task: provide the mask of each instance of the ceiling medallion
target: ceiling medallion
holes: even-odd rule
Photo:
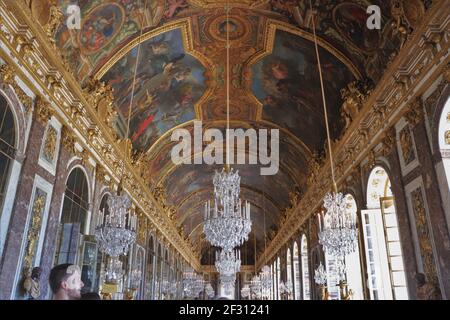
[[[206,22],[206,29],[209,36],[215,40],[222,42],[227,42],[227,30],[229,33],[229,40],[242,42],[246,40],[250,34],[251,26],[249,22],[242,17],[236,15],[230,16],[229,21],[223,15],[219,15],[210,19]]]

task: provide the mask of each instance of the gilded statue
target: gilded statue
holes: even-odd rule
[[[345,87],[340,91],[343,102],[341,110],[341,115],[345,122],[345,130],[349,127],[356,117],[362,107],[364,102],[366,98],[371,92],[370,87],[371,85],[367,79],[362,81],[354,81],[348,84],[346,89]]]
[[[57,5],[52,5],[50,8],[50,16],[48,21],[44,28],[45,31],[47,35],[53,43],[55,42],[54,37],[54,35],[61,22],[64,16],[63,12],[59,9]]]
[[[307,162],[308,172],[307,185],[311,185],[315,183],[318,177],[320,169],[319,158],[318,154],[313,154],[313,156],[309,158]]]
[[[406,128],[400,132],[400,144],[405,164],[406,164],[410,163],[413,159],[414,156],[412,146],[412,141],[409,130],[406,126]]]
[[[36,300],[40,298],[40,279],[41,273],[42,271],[40,267],[34,267],[32,270],[30,275],[26,277],[23,284],[23,288],[29,300]]]

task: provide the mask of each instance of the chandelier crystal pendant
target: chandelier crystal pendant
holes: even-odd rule
[[[185,298],[190,298],[190,299],[198,297],[201,291],[204,290],[204,280],[202,276],[195,273],[193,269],[194,268],[188,267],[186,271],[184,273],[182,282],[183,294]]]
[[[126,194],[108,197],[107,203],[109,208],[109,214],[105,216],[105,211],[100,211],[97,226],[95,230],[95,236],[98,243],[100,251],[112,257],[118,257],[127,254],[131,245],[136,241],[136,234],[137,220],[136,216],[131,214],[130,210],[131,206],[131,201]]]
[[[356,222],[351,213],[346,210],[346,201],[343,194],[333,192],[326,195],[324,199],[324,206],[327,210],[324,217],[324,228],[319,233],[319,242],[324,248],[327,253],[335,257],[343,257],[355,251],[357,243],[357,235]]]
[[[216,259],[215,264],[216,268],[220,275],[230,276],[235,274],[240,271],[241,263],[240,254],[240,250],[229,251],[221,250],[220,253],[216,251]]]
[[[323,265],[321,262],[319,266],[315,271],[315,275],[314,277],[315,283],[321,286],[323,286],[327,284],[327,274]]]
[[[250,288],[252,293],[255,298],[256,299],[261,299],[262,295],[262,287],[261,280],[259,275],[255,275],[252,279],[250,283]]]
[[[262,294],[263,298],[269,298],[270,294],[270,290],[272,289],[273,281],[273,280],[270,273],[270,267],[266,265],[262,268],[262,269],[259,276],[261,285]]]
[[[250,288],[248,284],[245,284],[243,288],[241,290],[241,297],[245,299],[249,298],[251,293],[251,292]]]
[[[242,245],[244,241],[248,240],[248,236],[251,230],[252,223],[250,219],[250,204],[246,201],[243,207],[239,197],[240,191],[240,178],[238,170],[234,171],[231,167],[230,171],[223,169],[221,173],[216,171],[213,181],[215,198],[214,201],[214,206],[212,209],[210,201],[205,203],[204,224],[204,232],[207,240],[214,246],[220,247],[226,252],[232,251],[236,247]]]
[[[207,285],[205,287],[205,292],[206,296],[210,299],[214,297],[215,293],[213,288],[211,284],[212,283],[207,283]]]

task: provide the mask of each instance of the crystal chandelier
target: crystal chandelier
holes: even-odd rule
[[[230,276],[235,274],[240,271],[241,263],[240,254],[240,250],[229,251],[221,250],[220,253],[216,251],[216,259],[215,264],[216,268],[220,275]]]
[[[335,257],[343,257],[355,251],[357,243],[357,235],[356,222],[353,216],[346,208],[346,201],[343,194],[333,192],[326,195],[324,199],[324,206],[327,211],[324,217],[324,228],[319,233],[319,243],[324,246],[326,252]]]
[[[197,275],[192,268],[189,268],[184,272],[182,284],[183,288],[183,293],[186,298],[193,298],[197,297],[204,288],[204,280],[202,276],[201,275]]]
[[[260,278],[263,292],[264,291],[270,291],[272,287],[273,281],[270,272],[270,267],[266,265],[265,265],[260,273]]]
[[[245,299],[249,298],[251,293],[250,288],[248,284],[245,284],[243,288],[241,290],[241,297]]]
[[[325,225],[323,230],[320,230],[319,237],[319,241],[324,247],[326,252],[331,255],[336,257],[345,255],[354,251],[356,247],[356,241],[357,235],[355,222],[349,214],[345,211],[346,203],[342,194],[337,192],[337,187],[335,173],[328,118],[325,91],[322,73],[322,69],[318,47],[315,23],[314,18],[312,21],[315,48],[320,81],[326,132],[327,136],[328,154],[330,162],[331,178],[333,185],[333,192],[326,195],[324,199],[324,205],[327,210],[325,217]],[[310,1],[311,9],[312,11],[312,5]]]
[[[206,296],[210,299],[214,297],[215,293],[213,288],[211,284],[212,283],[208,283],[205,287],[205,292]]]
[[[172,282],[165,279],[164,279],[161,284],[161,290],[165,297],[166,297],[170,295],[174,296],[176,294],[177,290],[177,286],[176,282]]]
[[[252,279],[250,283],[250,287],[251,291],[256,299],[260,299],[262,295],[262,287],[261,280],[259,275],[255,275]]]
[[[139,288],[141,280],[142,274],[141,270],[135,269],[131,272],[130,277],[130,286],[132,289],[136,289]]]
[[[230,275],[220,274],[220,282],[222,285],[227,295],[231,294],[233,289],[235,285],[236,279],[236,274],[234,274]]]
[[[122,263],[118,256],[127,254],[131,245],[135,242],[136,236],[137,218],[131,214],[130,210],[131,206],[131,201],[127,195],[110,196],[107,201],[109,210],[109,214],[105,215],[105,209],[99,212],[97,223],[95,230],[95,236],[96,240],[99,245],[99,250],[103,253],[109,255],[106,271],[106,281],[109,283],[117,283],[123,276]]]
[[[250,232],[252,224],[250,218],[250,204],[246,201],[244,207],[239,199],[240,189],[240,177],[238,171],[234,172],[233,169],[227,170],[223,169],[221,173],[216,171],[213,179],[215,199],[213,209],[209,200],[205,205],[204,226],[204,232],[207,240],[213,245],[221,248],[226,251],[230,251],[237,246],[241,245],[244,241],[248,240],[248,236]]]
[[[95,236],[98,243],[100,251],[112,257],[116,257],[127,254],[131,245],[136,241],[136,234],[137,220],[136,216],[132,215],[130,211],[131,205],[131,201],[127,195],[117,195],[108,198],[107,202],[109,209],[109,214],[105,215],[105,211],[100,211],[98,222],[95,232]]]
[[[326,285],[327,281],[327,274],[323,265],[321,262],[319,266],[315,271],[315,275],[314,277],[315,283],[321,286],[322,286]]]
[[[122,263],[118,257],[109,257],[108,260],[106,268],[106,273],[105,275],[106,279],[105,279],[107,283],[116,283],[120,281],[124,275],[124,272],[122,267]]]
[[[280,282],[280,288],[279,288],[281,296],[282,295],[286,295],[286,300],[288,300],[289,299],[291,294],[292,294],[292,284],[290,282],[286,282],[286,283],[283,281]]]

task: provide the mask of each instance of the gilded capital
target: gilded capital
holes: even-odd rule
[[[14,78],[14,70],[11,66],[7,64],[4,64],[0,66],[0,76],[3,82],[8,85],[12,85],[15,83]]]
[[[46,124],[51,118],[54,114],[54,111],[49,102],[48,102],[43,98],[39,96],[36,99],[36,106],[35,111],[36,119],[40,122],[44,124]]]
[[[410,125],[414,127],[415,126],[424,119],[424,112],[422,98],[418,97],[411,103],[409,107],[409,111],[405,114],[405,117]]]
[[[75,138],[71,130],[71,129],[66,126],[63,126],[61,134],[62,138],[62,143],[63,147],[67,149],[71,154],[74,154],[75,152]]]

